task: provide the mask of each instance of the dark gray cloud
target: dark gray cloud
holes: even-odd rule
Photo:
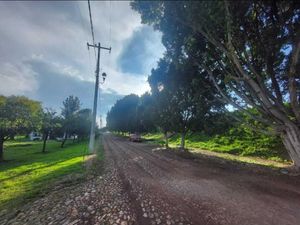
[[[77,78],[72,77],[64,73],[57,67],[43,60],[37,59],[26,60],[25,64],[31,67],[35,74],[36,80],[38,83],[38,87],[34,94],[30,97],[43,102],[45,107],[50,107],[59,110],[62,105],[63,100],[70,95],[78,96],[81,101],[83,108],[92,108],[92,104],[94,93],[94,83],[92,82],[81,80]],[[116,101],[123,96],[114,91],[101,91],[100,96],[100,107],[98,107],[98,111],[100,108],[99,114],[105,115],[109,109]]]
[[[152,27],[148,26],[144,26],[134,31],[132,36],[127,42],[123,50],[118,59],[118,62],[123,72],[137,74],[144,74],[151,71],[148,70],[155,66],[156,62],[152,59],[157,59],[161,56],[164,49],[162,46],[157,46],[157,43],[161,44],[161,35],[154,32]]]

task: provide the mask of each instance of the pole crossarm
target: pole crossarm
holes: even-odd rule
[[[109,50],[109,54],[111,51],[111,47],[107,48],[109,47],[104,47],[100,45],[100,43],[97,44],[99,45],[95,44],[95,45],[87,43],[88,48],[89,47],[98,48],[106,50]]]

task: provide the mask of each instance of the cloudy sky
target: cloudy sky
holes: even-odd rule
[[[89,22],[87,1],[63,2],[56,1],[52,2],[18,2],[0,1],[0,95],[24,95],[43,102],[43,107],[50,107],[59,110],[64,99],[71,94],[77,96],[81,99],[82,107],[92,108],[95,73],[95,55],[93,50],[88,51],[85,43],[92,42]],[[164,48],[161,42],[161,34],[150,27],[142,24],[139,14],[130,8],[129,2],[122,1],[91,2],[92,13],[95,33],[95,41],[100,42],[102,46],[112,47],[111,55],[105,51],[101,51],[101,73],[105,71],[108,75],[106,82],[101,88],[100,114],[104,116],[117,99],[127,94],[134,93],[140,95],[149,89],[146,78],[164,52]]]

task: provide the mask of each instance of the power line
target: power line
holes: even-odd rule
[[[81,23],[82,29],[84,34],[86,34],[85,29],[85,28],[82,15],[79,4],[79,2],[75,2],[77,3],[75,4],[77,9],[79,12],[79,16]],[[86,148],[83,148],[83,161],[85,161],[85,157],[88,153],[88,147],[84,147]],[[90,52],[89,54],[89,63],[90,75],[91,73],[91,67]]]
[[[88,0],[88,5],[89,13],[90,23],[92,36],[93,44],[95,44],[94,33],[93,25],[91,12],[90,1]]]
[[[83,32],[86,36],[87,40],[89,40],[89,34],[87,33],[86,32],[85,24],[82,13],[80,7],[78,0],[76,3],[76,7],[79,13],[79,17],[80,19]],[[88,70],[89,68],[89,74],[90,74],[94,73],[92,71],[92,63],[90,54],[90,50],[88,48],[88,54],[89,64],[88,68],[89,66]]]
[[[79,12],[79,14],[80,18],[79,16],[81,23],[81,25],[83,29],[84,32],[85,28],[82,15],[79,5],[79,2],[76,2],[76,7]]]
[[[111,9],[111,0],[110,0],[109,11],[109,41],[111,45],[111,14],[112,10]]]
[[[92,19],[91,9],[90,4],[90,0],[88,0],[88,4],[89,14],[90,22],[92,37],[93,45],[95,45],[94,31]],[[96,61],[96,51],[94,47],[95,59]]]
[[[89,35],[90,34],[86,33],[86,30],[84,21],[81,11],[80,6],[78,0],[76,3],[76,7],[79,13],[79,17],[80,19],[81,25],[84,35],[86,35],[87,40],[89,40]],[[89,67],[90,71],[89,70],[90,74],[92,74],[91,71],[92,71],[91,68],[90,52],[91,51],[88,51],[89,57],[89,61],[90,69]]]

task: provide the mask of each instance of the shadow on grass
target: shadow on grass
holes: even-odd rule
[[[63,162],[68,160],[69,159],[75,158],[79,156],[75,156],[75,157],[64,158],[64,160],[55,161],[54,163],[47,164],[42,166],[36,167],[35,168],[26,170],[15,175],[11,176],[7,178],[0,179],[0,182],[2,182],[17,178],[18,177],[22,176],[35,171],[38,170],[43,169],[49,167],[51,167],[55,165]]]
[[[13,143],[15,144],[11,144],[5,147],[13,148],[11,147],[21,147],[32,146],[35,144],[31,143]]]
[[[0,206],[0,210],[3,209],[9,209],[15,207],[28,200],[32,200],[38,197],[40,197],[48,193],[52,188],[53,190],[54,185],[61,185],[65,188],[68,184],[73,185],[84,179],[84,167],[82,161],[81,161],[54,170],[44,175],[30,180],[23,183],[24,190],[18,194],[16,193],[14,197],[2,202]],[[67,178],[61,181],[62,182],[55,183],[58,179],[62,177],[67,175],[68,174]],[[71,178],[73,176],[69,176],[75,171],[76,171],[73,175],[77,174],[78,175],[75,180]]]
[[[21,166],[27,166],[36,163],[43,163],[45,164],[55,162],[53,163],[57,163],[74,157],[80,156],[84,156],[86,153],[85,147],[83,146],[83,150],[74,154],[75,153],[66,156],[62,154],[66,151],[70,151],[70,148],[80,145],[83,145],[87,142],[83,141],[81,142],[71,143],[67,143],[64,148],[60,148],[60,142],[55,142],[49,143],[48,149],[46,149],[46,154],[41,151],[42,147],[42,143],[39,142],[40,146],[34,146],[34,149],[22,149],[23,146],[14,146],[4,150],[5,152],[14,151],[9,157],[13,159],[4,160],[8,162],[6,163],[0,162],[0,172],[4,172],[11,169],[16,169]],[[27,153],[23,155],[17,155],[19,150],[25,151]],[[53,157],[48,157],[52,155],[58,154]],[[28,157],[32,154],[32,158]],[[34,170],[37,168],[35,168],[30,170]]]
[[[2,164],[9,163],[15,160],[9,159],[11,160],[8,160],[4,159],[6,160],[1,160],[0,162],[0,166]]]

